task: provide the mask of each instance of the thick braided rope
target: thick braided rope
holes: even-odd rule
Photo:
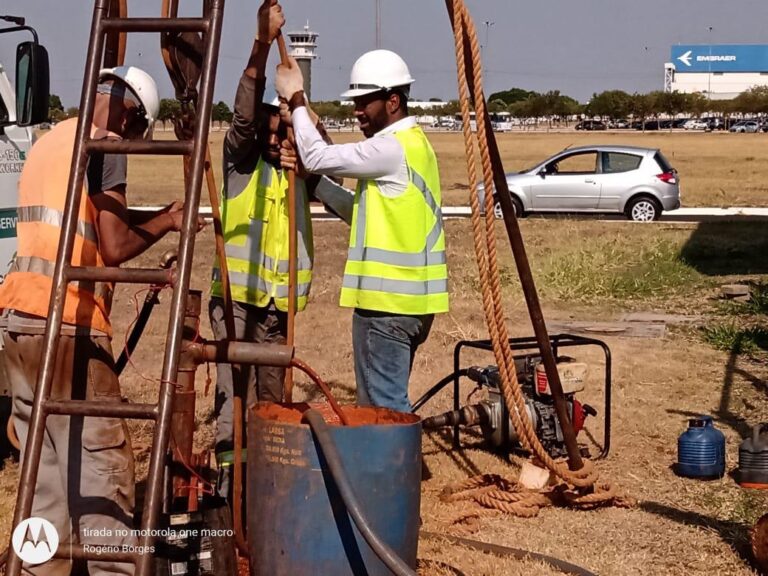
[[[549,469],[568,483],[580,487],[589,487],[598,479],[592,468],[587,466],[578,471],[571,471],[565,466],[554,461],[540,444],[526,411],[524,399],[518,383],[504,318],[496,254],[492,197],[493,179],[483,118],[485,113],[485,105],[482,88],[482,77],[479,44],[473,22],[462,0],[454,0],[454,29],[456,45],[457,66],[459,70],[459,91],[468,166],[473,235],[481,282],[483,307],[491,338],[492,346],[499,367],[503,393],[516,430],[524,447],[532,450]],[[468,91],[464,39],[465,34],[469,38],[472,57],[472,72],[474,80],[476,113],[480,153],[483,161],[483,172],[486,189],[486,227],[485,234],[486,246],[482,247],[481,236],[474,149],[470,125]]]
[[[476,502],[485,508],[497,510],[510,514],[522,517],[535,517],[543,506],[551,506],[553,502],[549,501],[543,502],[538,499],[525,499],[510,502],[490,497],[485,493],[474,498]]]
[[[508,379],[508,365],[504,360],[498,329],[493,310],[492,296],[488,289],[489,266],[483,240],[479,212],[479,201],[477,195],[477,180],[474,149],[472,141],[464,41],[464,19],[463,3],[456,1],[454,5],[454,26],[456,58],[457,62],[459,97],[466,152],[468,176],[470,188],[471,222],[473,233],[473,244],[482,288],[481,299],[494,355],[502,377]],[[507,401],[516,431],[521,429],[520,412],[525,407],[518,404],[516,409],[511,408],[516,405]],[[527,435],[518,433],[524,449],[532,449]]]
[[[508,407],[516,406],[516,410],[510,410],[519,436],[525,440],[524,445],[535,452],[537,440],[531,426],[529,419],[522,415],[526,413],[525,401],[520,389],[509,344],[501,299],[493,213],[493,199],[490,193],[485,195],[485,247],[489,270],[485,280],[482,284],[483,293],[488,294],[492,304],[489,321],[494,326],[496,338],[492,338],[502,381],[511,386],[514,396],[506,398]],[[493,176],[488,153],[486,128],[483,119],[485,110],[482,85],[480,53],[479,46],[471,17],[462,1],[458,10],[461,14],[462,30],[462,44],[465,35],[469,39],[472,56],[471,72],[475,91],[473,95],[475,103],[478,146],[481,154],[484,182],[487,190],[493,190]],[[476,183],[471,182],[471,196],[477,193]],[[466,52],[462,49],[462,55],[466,58]]]

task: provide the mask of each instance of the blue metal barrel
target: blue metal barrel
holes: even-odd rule
[[[362,538],[348,514],[309,427],[301,422],[302,414],[312,406],[306,404],[282,405],[259,402],[248,414],[247,526],[252,575],[257,576],[392,576],[390,572]],[[332,433],[347,475],[372,529],[411,567],[416,568],[419,525],[421,465],[421,423],[417,416],[379,408],[347,406],[343,408],[350,421],[350,426],[332,425]]]
[[[701,416],[689,420],[689,428],[678,437],[678,459],[676,471],[679,475],[695,478],[717,478],[722,477],[725,471],[725,438],[722,432],[715,428],[711,416]]]

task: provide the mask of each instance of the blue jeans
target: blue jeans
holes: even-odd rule
[[[408,396],[408,382],[417,348],[427,339],[435,315],[416,316],[391,314],[358,309],[354,309],[352,326],[353,346],[358,404],[389,408],[400,412],[411,412],[411,406]]]

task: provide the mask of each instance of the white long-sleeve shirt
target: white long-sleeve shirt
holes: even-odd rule
[[[294,133],[299,154],[305,168],[311,173],[368,180],[375,179],[382,194],[388,197],[396,197],[405,191],[409,183],[408,171],[403,148],[394,135],[396,131],[410,128],[416,125],[415,118],[407,117],[388,126],[371,137],[357,143],[339,144],[329,144],[324,141],[310,118],[306,108],[302,106],[295,109],[292,114]],[[328,186],[330,181],[323,179],[322,187]]]

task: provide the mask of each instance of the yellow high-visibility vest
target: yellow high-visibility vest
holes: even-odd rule
[[[288,182],[287,173],[278,170],[260,158],[248,184],[240,193],[230,190],[228,198],[222,195],[221,208],[223,233],[232,300],[265,308],[273,298],[279,311],[287,311],[288,304],[289,252],[289,224],[287,200]],[[296,179],[297,273],[297,312],[305,308],[310,289],[313,259],[312,229],[306,188],[303,181]],[[216,262],[213,270],[212,295],[222,297],[221,270]]]
[[[362,180],[358,182],[353,211],[349,249],[340,301],[341,306],[400,314],[417,315],[448,312],[447,270],[441,208],[441,196],[438,166],[434,152],[421,128],[416,126],[393,133],[404,149],[409,176],[409,183],[405,191],[397,197],[390,198],[382,195],[375,180]]]

